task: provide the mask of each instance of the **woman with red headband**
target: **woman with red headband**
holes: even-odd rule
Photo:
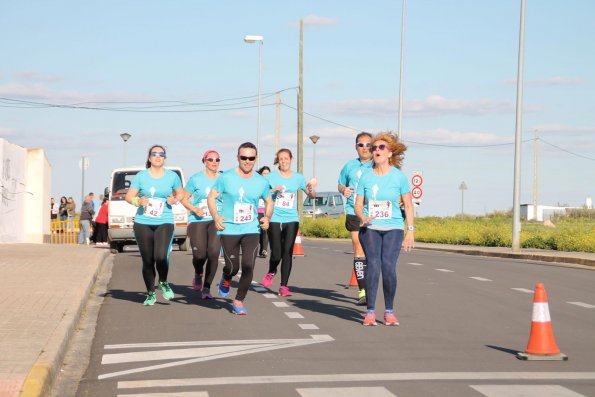
[[[185,188],[185,193],[181,203],[191,212],[189,216],[188,234],[191,244],[193,257],[192,261],[195,273],[192,283],[192,289],[202,292],[201,299],[212,299],[210,287],[218,267],[218,262],[221,246],[220,239],[207,205],[207,196],[219,176],[220,154],[214,150],[207,150],[202,157],[202,161],[206,168],[191,176]],[[203,273],[206,263],[206,270],[203,284]]]

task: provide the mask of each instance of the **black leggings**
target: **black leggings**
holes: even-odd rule
[[[193,222],[188,225],[188,235],[190,239],[193,257],[192,262],[195,271],[195,275],[203,275],[203,271],[206,262],[206,272],[204,278],[204,288],[210,288],[218,267],[218,262],[221,246],[221,241],[213,221],[207,221],[205,222]]]
[[[271,222],[268,230],[269,242],[271,249],[271,254],[269,264],[269,273],[276,274],[279,263],[281,263],[281,286],[287,286],[287,285],[292,268],[293,250],[297,233],[299,228],[299,222],[293,222],[283,223]]]
[[[259,255],[262,255],[264,251],[268,249],[268,235],[266,230],[261,229],[259,240],[260,247],[259,250]],[[261,218],[264,217],[264,213],[258,213],[258,219],[260,223]]]
[[[133,230],[141,256],[143,265],[142,272],[147,291],[154,292],[155,288],[155,267],[161,281],[167,281],[169,265],[169,254],[173,239],[174,224],[149,225],[134,223]]]
[[[244,300],[253,279],[253,273],[255,261],[259,244],[259,234],[246,234],[242,235],[220,235],[225,261],[225,265],[223,269],[223,275],[224,279],[229,281],[237,274],[240,269],[240,246],[242,251],[241,268],[242,271],[235,299],[240,301]]]

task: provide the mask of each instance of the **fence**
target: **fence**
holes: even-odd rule
[[[50,244],[78,244],[78,237],[80,229],[79,220],[75,219],[76,220],[54,221],[50,221]]]

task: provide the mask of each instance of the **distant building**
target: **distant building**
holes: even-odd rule
[[[581,207],[567,207],[553,206],[537,205],[537,221],[542,222],[546,220],[550,220],[555,214],[561,215],[565,215],[567,210],[576,209],[581,209]],[[534,204],[521,204],[520,209],[520,213],[521,219],[526,220],[534,220]]]

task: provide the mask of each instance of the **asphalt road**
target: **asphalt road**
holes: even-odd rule
[[[361,397],[416,396],[595,396],[595,271],[519,260],[478,257],[420,250],[401,255],[398,265],[398,285],[396,311],[400,327],[365,327],[361,325],[364,308],[355,306],[356,290],[344,288],[350,279],[352,257],[349,243],[319,240],[304,242],[305,257],[296,257],[289,285],[294,295],[286,298],[278,298],[279,276],[268,291],[254,284],[245,302],[248,316],[231,315],[231,301],[237,284],[233,283],[231,297],[204,301],[190,287],[193,272],[190,253],[174,251],[171,256],[170,279],[176,296],[172,302],[165,302],[159,292],[156,306],[145,308],[140,258],[137,252],[125,252],[116,256],[111,277],[100,312],[90,355],[90,364],[79,385],[77,396],[172,396],[176,397],[275,396],[317,397],[322,396]],[[530,362],[518,360],[514,354],[526,348],[530,331],[533,302],[532,290],[537,282],[545,283],[556,341],[569,360],[554,362]],[[268,268],[264,259],[257,259],[255,281],[259,283]],[[384,306],[380,290],[376,309],[381,316]]]

